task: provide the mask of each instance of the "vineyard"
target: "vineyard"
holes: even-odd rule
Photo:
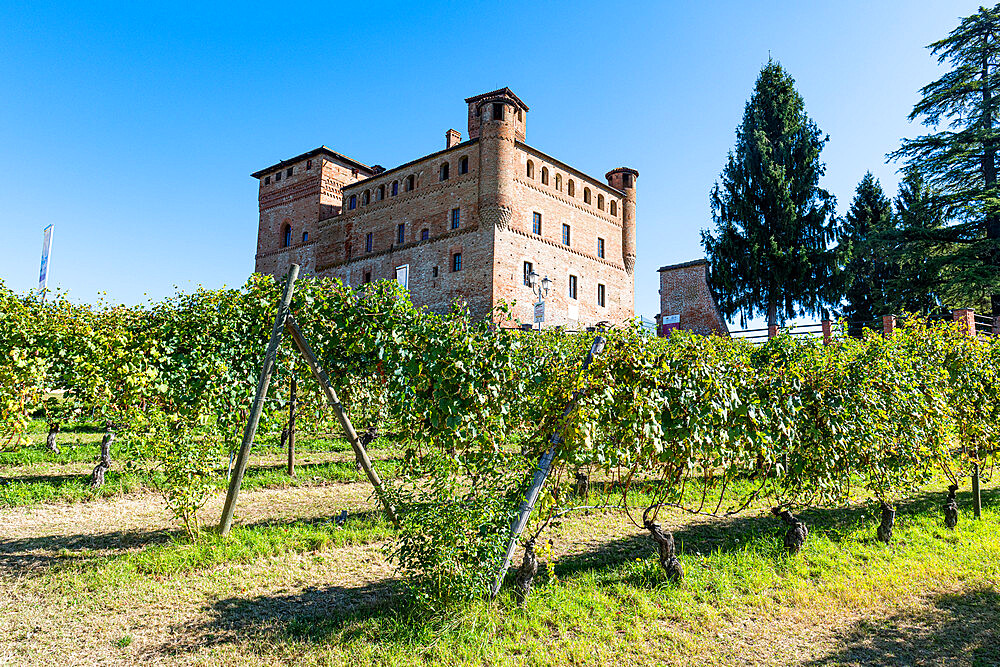
[[[415,309],[394,281],[379,282],[357,291],[331,280],[299,279],[290,309],[359,437],[347,436],[316,377],[288,335],[281,339],[253,447],[276,452],[273,470],[250,469],[243,485],[293,497],[306,482],[368,484],[351,447],[368,447],[387,501],[361,497],[363,507],[280,533],[302,550],[378,540],[401,582],[406,618],[431,623],[479,608],[476,624],[498,623],[489,601],[498,568],[503,576],[500,608],[531,610],[569,590],[560,581],[559,536],[588,517],[644,535],[626,575],[631,586],[680,594],[700,588],[704,568],[727,571],[731,540],[742,538],[786,563],[780,577],[796,578],[813,541],[868,540],[886,550],[865,558],[905,559],[918,540],[911,531],[925,521],[948,532],[948,545],[969,541],[974,554],[993,521],[974,522],[969,479],[991,486],[1000,426],[1000,343],[971,336],[959,324],[909,319],[892,334],[836,339],[831,343],[782,335],[765,344],[680,333],[658,340],[636,326],[579,334],[514,330],[501,310],[488,322],[474,321],[461,309],[438,315]],[[179,526],[173,545],[218,566],[235,549],[244,561],[272,553],[244,531],[243,505],[235,503],[236,529],[227,537],[216,534],[218,499],[237,464],[283,285],[257,275],[240,289],[201,290],[136,307],[78,305],[59,295],[45,302],[0,288],[0,460],[12,464],[41,460],[79,463],[87,471],[57,492],[35,480],[4,475],[0,504],[14,508],[155,490]],[[149,547],[128,553],[131,568],[160,576],[186,566]],[[501,568],[514,522],[531,488],[538,492],[512,568]],[[88,445],[59,448],[63,434],[93,433]],[[300,455],[298,482],[279,463]],[[298,452],[289,419],[293,383]],[[596,580],[587,595],[605,596]],[[733,526],[753,526],[749,539]],[[984,516],[992,517],[987,489]]]

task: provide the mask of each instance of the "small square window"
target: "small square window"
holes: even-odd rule
[[[422,241],[430,239],[429,238],[429,230],[424,228],[421,232],[421,239]]]
[[[402,245],[405,241],[405,223],[400,223],[397,227],[397,243]]]
[[[597,238],[597,253],[599,258],[605,258],[605,242],[603,238]]]
[[[366,248],[366,252],[371,253],[373,249],[373,233],[369,232],[366,236],[366,240],[365,244]]]
[[[573,299],[577,299],[577,277],[570,274],[568,284],[568,294],[569,298]]]
[[[532,230],[535,235],[541,235],[542,231],[542,214],[538,212],[533,212]]]
[[[562,244],[569,246],[571,243],[571,236],[570,225],[564,223],[562,226]]]
[[[533,264],[530,262],[524,262],[524,271],[523,280],[525,286],[531,286],[530,281],[530,276],[533,270]]]
[[[451,229],[458,229],[460,226],[460,215],[461,213],[460,208],[455,208],[451,210]]]
[[[452,272],[456,272],[461,270],[462,266],[462,257],[461,253],[454,253],[452,257]]]
[[[598,284],[597,289],[597,301],[600,308],[605,306],[605,284]]]

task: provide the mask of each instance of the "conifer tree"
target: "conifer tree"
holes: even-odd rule
[[[770,60],[761,72],[736,133],[736,145],[710,195],[716,233],[702,231],[702,239],[711,268],[710,283],[723,313],[729,318],[738,312],[742,320],[764,314],[770,326],[800,314],[819,314],[838,300],[835,280],[836,260],[829,244],[835,238],[834,197],[818,185],[826,169],[819,156],[828,139],[806,113],[801,95],[795,90],[793,78],[776,62]]]
[[[856,322],[870,322],[886,314],[894,313],[899,302],[896,279],[898,271],[890,245],[890,237],[895,228],[891,202],[886,196],[878,180],[868,171],[857,187],[854,198],[843,222],[838,250],[840,257],[846,302],[844,313],[849,320]]]
[[[936,194],[925,182],[918,171],[906,169],[894,202],[896,223],[894,231],[888,235],[887,244],[889,255],[898,268],[892,282],[892,292],[898,295],[897,305],[893,312],[909,312],[929,314],[942,308],[956,307],[962,297],[947,294],[943,291],[948,282],[945,278],[951,245],[941,241],[941,231],[946,225],[945,214]]]
[[[964,305],[983,308],[992,298],[991,309],[994,315],[1000,315],[1000,192],[998,188],[997,153],[1000,148],[1000,101],[997,97],[1000,75],[997,69],[1000,59],[1000,4],[989,9],[982,7],[977,13],[962,20],[959,26],[943,39],[928,45],[941,64],[948,64],[951,69],[940,78],[921,89],[921,96],[910,115],[910,120],[919,119],[934,132],[914,139],[908,139],[889,157],[905,160],[909,168],[921,175],[928,184],[941,191],[937,203],[953,216],[952,223],[932,233],[938,251],[947,253],[944,291],[966,300]]]

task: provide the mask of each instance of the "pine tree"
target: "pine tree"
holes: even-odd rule
[[[892,283],[892,290],[899,298],[894,312],[909,312],[930,314],[945,307],[956,307],[961,297],[944,293],[948,259],[952,249],[950,244],[941,243],[941,232],[946,225],[944,210],[938,203],[938,196],[924,181],[920,173],[913,170],[906,170],[894,202],[896,223],[894,231],[888,235],[887,243],[891,259],[898,267]]]
[[[793,78],[777,63],[770,60],[761,72],[736,133],[736,144],[710,196],[716,232],[702,231],[702,239],[711,268],[710,281],[720,308],[728,318],[739,312],[742,320],[765,314],[770,326],[800,314],[819,314],[836,301],[835,254],[828,246],[835,237],[834,197],[818,186],[826,167],[819,159],[827,138],[805,112],[803,99],[795,89]]]
[[[910,114],[910,121],[918,118],[935,132],[907,141],[889,157],[906,160],[909,168],[919,173],[929,185],[941,191],[937,203],[952,216],[952,223],[932,233],[937,251],[947,254],[944,291],[966,301],[962,305],[984,307],[992,295],[992,314],[1000,315],[1000,195],[998,188],[997,153],[1000,144],[1000,100],[995,99],[1000,81],[997,69],[1000,59],[1000,4],[990,9],[981,7],[977,13],[964,19],[946,38],[929,45],[941,64],[947,63],[951,68],[944,76],[920,89],[922,97]]]
[[[854,322],[871,322],[886,314],[894,313],[899,300],[894,282],[898,273],[898,268],[892,256],[889,237],[895,229],[891,202],[886,196],[878,180],[868,171],[857,187],[854,198],[843,222],[838,250],[840,257],[846,303],[844,313],[848,319]]]

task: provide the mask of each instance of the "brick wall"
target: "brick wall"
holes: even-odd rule
[[[660,316],[680,315],[679,328],[705,334],[712,333],[728,334],[728,328],[718,309],[707,282],[708,262],[702,259],[660,268]]]

